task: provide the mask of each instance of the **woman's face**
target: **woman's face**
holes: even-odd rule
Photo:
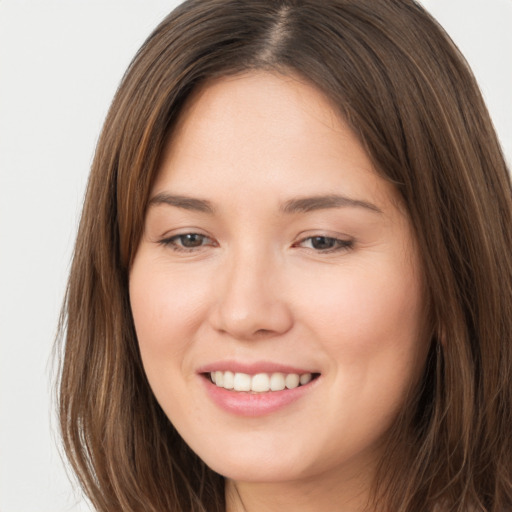
[[[149,382],[160,405],[190,447],[214,470],[234,480],[256,482],[295,481],[365,471],[379,456],[380,446],[407,393],[423,369],[426,352],[424,304],[418,254],[411,228],[393,186],[378,176],[358,140],[318,90],[294,77],[254,72],[211,82],[196,92],[187,104],[165,152],[147,211],[145,230],[130,273],[130,298],[143,363]]]

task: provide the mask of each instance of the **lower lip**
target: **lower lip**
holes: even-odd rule
[[[316,384],[319,378],[314,379],[307,384],[296,388],[279,391],[272,391],[261,393],[238,392],[219,387],[203,376],[201,376],[208,394],[215,404],[225,411],[239,416],[254,417],[266,415],[270,414],[284,408],[289,405],[307,395]]]

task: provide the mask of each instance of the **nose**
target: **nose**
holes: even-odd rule
[[[293,324],[293,317],[289,302],[286,297],[285,282],[282,266],[270,256],[254,251],[245,251],[245,254],[239,253],[226,261],[222,271],[217,276],[217,299],[211,315],[212,325],[217,331],[228,335],[239,340],[254,340],[281,335],[290,330]]]

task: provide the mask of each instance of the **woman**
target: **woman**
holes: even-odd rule
[[[88,496],[98,510],[190,511],[293,510],[357,511],[508,510],[512,504],[511,478],[512,332],[511,187],[507,169],[479,91],[467,65],[440,27],[413,1],[188,0],[166,18],[143,45],[126,74],[110,109],[94,160],[75,251],[64,314],[66,328],[60,395],[61,426],[67,454]]]

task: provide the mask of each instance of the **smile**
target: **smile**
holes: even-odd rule
[[[287,407],[311,394],[321,380],[319,373],[287,373],[274,371],[267,373],[247,373],[227,371],[212,371],[201,374],[207,396],[221,409],[233,415],[245,417],[256,417],[269,415]],[[231,388],[224,387],[225,385],[232,386]]]
[[[226,371],[215,371],[209,373],[210,381],[218,387],[238,392],[243,392],[262,393],[280,391],[287,389],[293,389],[307,384],[314,378],[314,374],[310,373],[296,374],[298,373],[283,373],[279,372],[269,373],[260,373],[252,375],[246,373]]]

